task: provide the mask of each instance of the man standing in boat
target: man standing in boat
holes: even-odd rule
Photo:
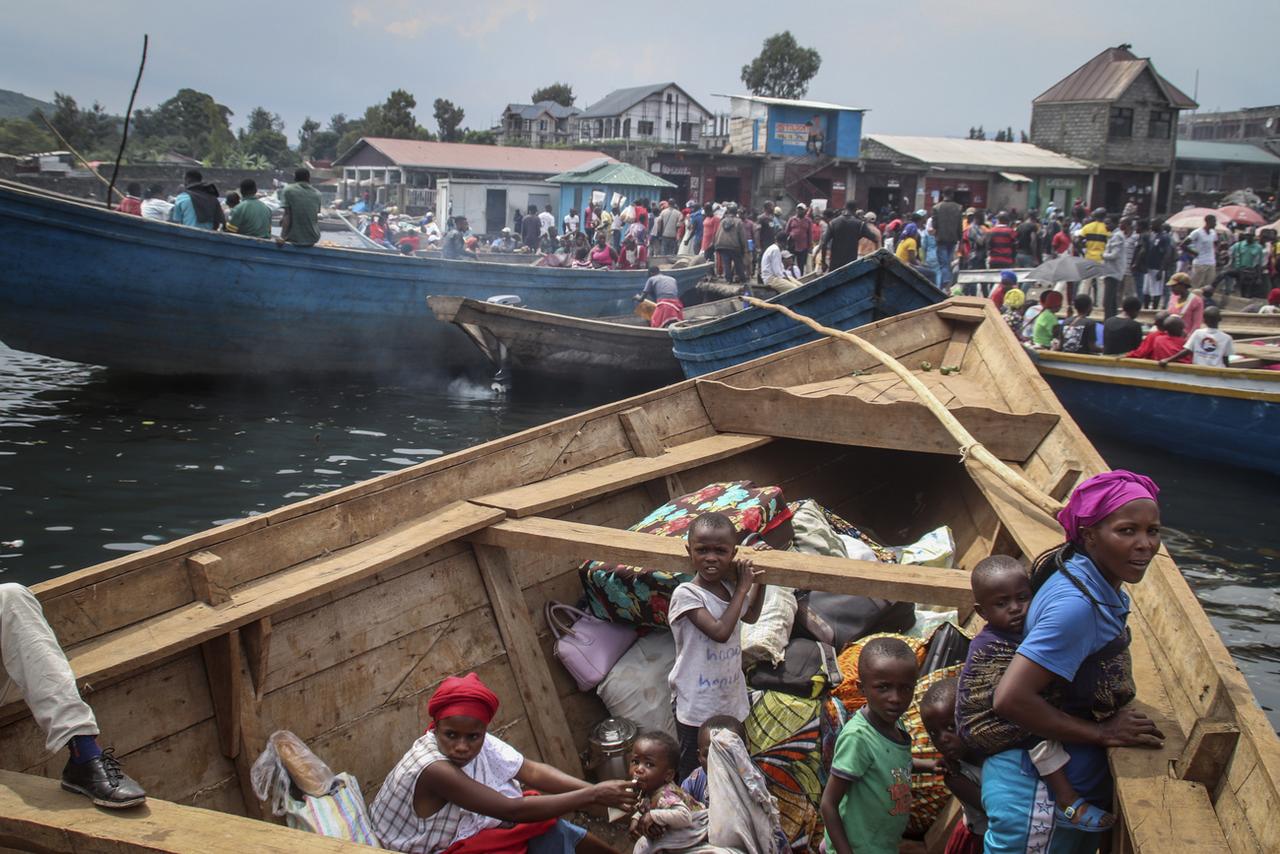
[[[187,226],[210,230],[219,230],[225,226],[225,218],[215,185],[203,181],[202,173],[197,170],[188,170],[185,175],[185,189],[176,197],[174,205],[169,214],[169,221]]]
[[[7,679],[0,680],[0,707],[20,698],[25,700],[35,721],[45,733],[47,750],[57,751],[66,746],[70,755],[62,773],[61,784],[65,790],[87,796],[99,807],[124,808],[144,804],[146,796],[144,790],[122,770],[111,749],[103,751],[96,742],[99,729],[93,712],[80,696],[68,661],[44,616],[40,603],[27,587],[14,583],[0,584],[0,654]]]
[[[320,239],[318,220],[321,203],[320,193],[310,184],[310,171],[305,168],[300,168],[295,171],[294,182],[285,187],[280,193],[283,214],[279,244],[289,243],[301,247],[309,247],[315,245]]]

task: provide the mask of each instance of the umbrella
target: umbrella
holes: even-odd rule
[[[1218,210],[1206,208],[1189,208],[1171,215],[1165,222],[1173,229],[1195,229],[1203,226],[1205,216],[1211,215],[1218,218],[1218,228],[1225,230],[1225,221]]]
[[[1219,220],[1226,222],[1232,222],[1243,225],[1256,226],[1265,224],[1265,219],[1253,209],[1242,205],[1226,205],[1219,209]]]
[[[1221,206],[1238,205],[1244,205],[1252,207],[1260,205],[1262,201],[1258,195],[1250,190],[1247,189],[1243,190],[1236,190],[1223,197],[1220,203]]]
[[[1052,285],[1059,282],[1076,282],[1085,279],[1116,275],[1115,271],[1108,265],[1078,256],[1066,255],[1058,255],[1025,273],[1025,279]]]

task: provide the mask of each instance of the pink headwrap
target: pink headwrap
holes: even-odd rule
[[[1157,500],[1159,488],[1151,478],[1124,470],[1113,470],[1091,477],[1076,487],[1065,507],[1056,515],[1070,542],[1079,542],[1081,528],[1093,525],[1105,518],[1127,503],[1139,499]]]

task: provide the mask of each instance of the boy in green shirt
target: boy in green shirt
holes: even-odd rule
[[[1041,310],[1035,318],[1032,328],[1031,342],[1037,347],[1047,349],[1051,346],[1053,339],[1053,332],[1058,322],[1057,312],[1061,307],[1063,300],[1061,293],[1051,289],[1047,289],[1040,294]]]
[[[271,209],[257,197],[256,182],[252,179],[245,179],[240,182],[240,202],[232,208],[226,230],[243,236],[259,238],[271,238]]]
[[[915,655],[907,645],[894,637],[877,637],[865,643],[858,660],[858,686],[866,699],[866,706],[856,712],[842,728],[836,740],[829,780],[822,795],[821,812],[826,828],[825,850],[833,854],[852,854],[855,850],[860,854],[896,854],[911,812],[911,774],[913,767],[910,736],[898,721],[911,704],[918,673]]]

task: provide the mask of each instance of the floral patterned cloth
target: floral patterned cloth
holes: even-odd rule
[[[697,491],[680,497],[656,509],[628,530],[664,536],[684,538],[693,519],[705,512],[722,512],[731,519],[743,537],[743,545],[753,544],[773,519],[786,507],[781,489],[777,487],[756,487],[749,480],[710,484]],[[589,561],[580,566],[579,570],[590,611],[602,619],[641,626],[666,627],[670,596],[678,585],[691,579],[691,574],[646,570],[635,566]]]

